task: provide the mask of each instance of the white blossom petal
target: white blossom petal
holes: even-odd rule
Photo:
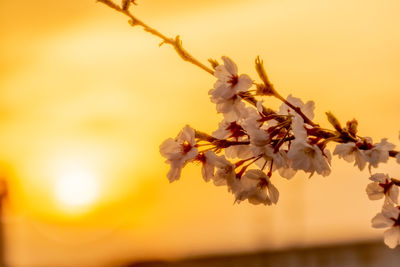
[[[398,202],[399,194],[399,190],[398,186],[394,186],[396,185],[392,186],[387,195],[391,200],[393,203],[397,204]]]
[[[389,248],[393,249],[399,244],[400,238],[400,230],[399,226],[395,227],[394,227],[387,230],[383,233],[384,237],[384,242]]]
[[[375,173],[377,174],[373,174],[369,179],[376,182],[381,183],[385,183],[390,180],[389,176],[387,174],[379,173]]]
[[[221,57],[224,63],[224,65],[226,69],[229,73],[229,74],[234,75],[236,75],[238,72],[237,66],[229,57],[223,56]]]
[[[307,138],[307,132],[305,128],[304,121],[300,116],[295,116],[292,122],[292,130],[296,140],[301,141],[305,141]]]
[[[278,171],[280,175],[281,176],[287,179],[290,179],[294,177],[297,172],[297,171],[289,167],[287,168],[279,168]]]
[[[271,183],[268,187],[269,196],[272,203],[276,204],[279,198],[279,192],[277,188],[272,184]]]
[[[382,213],[378,213],[371,221],[372,223],[372,227],[377,228],[385,228],[393,226],[394,222],[389,218],[385,217]]]
[[[235,86],[235,91],[238,92],[244,92],[248,90],[252,85],[253,84],[253,80],[246,74],[241,74],[238,79],[238,83]]]
[[[181,145],[171,138],[169,138],[163,142],[160,146],[160,154],[164,157],[172,160],[177,158],[181,157]]]
[[[218,156],[215,160],[215,166],[216,168],[215,173],[213,178],[212,178],[215,185],[218,186],[230,184],[232,184],[236,177],[235,168],[235,166],[224,157],[226,156]]]
[[[385,190],[377,183],[374,182],[369,184],[368,185],[366,189],[367,194],[369,199],[372,200],[377,200],[381,199],[385,196],[383,192]]]
[[[381,212],[385,217],[389,218],[393,218],[397,219],[398,218],[400,213],[400,209],[396,206],[394,206],[391,202],[386,200],[382,208],[382,212]]]
[[[202,175],[205,181],[207,182],[213,178],[214,178],[214,171],[217,158],[216,154],[215,153],[211,151],[208,151],[203,154],[203,162],[204,160],[202,167]]]
[[[170,182],[172,182],[178,180],[180,177],[182,169],[182,165],[181,164],[177,164],[171,163],[171,166],[169,172],[167,173],[167,177]]]

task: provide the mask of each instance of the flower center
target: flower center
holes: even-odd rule
[[[229,124],[229,126],[225,129],[227,130],[231,132],[231,133],[230,137],[233,138],[238,139],[240,137],[245,135],[245,131],[244,130],[240,125],[235,122],[233,122]]]
[[[258,182],[257,187],[260,187],[258,188],[263,189],[268,186],[268,181],[266,179],[262,178],[260,178],[259,180],[259,184]]]
[[[359,149],[364,150],[369,150],[373,148],[374,147],[373,144],[370,143],[364,140],[365,141],[361,143],[361,142],[356,143],[356,145]]]
[[[239,79],[238,75],[232,75],[230,80],[228,80],[228,83],[231,84],[231,88],[233,88],[237,83],[238,85]]]
[[[202,163],[205,164],[207,160],[206,159],[206,155],[205,157],[204,153],[199,153],[196,158],[198,160]]]
[[[398,219],[392,218],[394,217],[390,218],[390,219],[394,221],[393,227],[394,226],[400,226],[400,213],[398,217],[396,218]]]
[[[187,141],[184,141],[181,145],[183,154],[187,154],[192,148],[191,144]]]
[[[378,185],[382,187],[384,191],[382,192],[385,194],[390,190],[393,185],[393,183],[388,181],[387,179],[385,183],[378,183],[380,184]]]

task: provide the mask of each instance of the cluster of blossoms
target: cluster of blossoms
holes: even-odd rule
[[[212,181],[217,186],[225,186],[234,196],[237,203],[246,200],[253,204],[275,205],[279,198],[279,191],[271,182],[272,175],[277,172],[282,177],[290,179],[299,171],[303,171],[311,176],[316,173],[327,177],[331,172],[331,154],[327,146],[330,141],[337,144],[332,153],[362,170],[368,165],[369,171],[388,161],[390,156],[400,162],[400,153],[394,150],[395,146],[384,139],[375,144],[371,138],[358,135],[356,120],[349,120],[344,128],[331,112],[326,113],[328,120],[334,129],[324,129],[314,122],[314,102],[310,101],[304,103],[301,99],[290,96],[284,98],[278,93],[270,82],[260,59],[256,59],[256,70],[262,82],[257,83],[245,74],[239,75],[236,64],[230,58],[222,57],[223,64],[219,64],[216,60],[209,60],[212,68],[204,65],[183,48],[179,36],[171,39],[137,18],[129,11],[130,7],[136,4],[135,0],[122,0],[120,5],[110,0],[96,0],[127,16],[131,26],[140,26],[147,32],[162,39],[161,44],[171,45],[182,59],[193,64],[215,76],[217,80],[209,93],[212,102],[216,104],[217,112],[223,115],[219,128],[210,135],[185,126],[175,139],[169,138],[160,145],[160,153],[171,167],[166,177],[172,182],[180,178],[182,169],[188,162],[198,162],[202,164],[202,176],[206,182]],[[372,219],[372,226],[378,228],[389,228],[384,233],[385,244],[394,249],[400,242],[400,207],[398,203],[398,194],[400,181],[386,174],[376,173],[370,177],[371,182],[366,189],[368,196],[372,201],[384,198],[383,210]],[[262,98],[267,96],[276,98],[283,102],[278,112],[263,106]]]
[[[316,173],[327,177],[331,172],[331,153],[327,147],[329,142],[337,143],[332,153],[362,170],[368,165],[369,170],[378,167],[379,163],[385,163],[393,156],[400,164],[400,153],[394,150],[395,146],[384,139],[375,144],[370,137],[362,137],[357,134],[357,121],[353,119],[343,127],[332,113],[327,113],[328,120],[334,129],[325,129],[313,122],[314,114],[314,101],[305,102],[290,95],[285,99],[280,96],[268,79],[260,59],[256,59],[256,69],[263,83],[257,83],[245,74],[239,74],[236,64],[229,57],[222,57],[223,65],[214,60],[211,61],[216,79],[214,86],[209,92],[211,101],[216,104],[217,112],[222,114],[223,118],[217,130],[210,135],[185,126],[175,139],[169,138],[160,145],[160,153],[172,167],[166,176],[172,182],[180,178],[182,168],[189,162],[199,162],[202,166],[202,176],[206,182],[212,181],[217,186],[225,186],[234,196],[237,203],[246,200],[253,204],[271,205],[278,203],[279,191],[271,181],[272,175],[277,172],[280,176],[290,180],[299,171],[303,171],[311,176]],[[369,178],[373,181],[366,189],[369,199],[374,200],[386,198],[381,212],[372,219],[373,228],[390,227],[384,234],[386,244],[393,249],[400,241],[400,208],[397,203],[400,181],[378,172]],[[264,95],[279,98],[283,102],[278,111],[265,108],[261,99]]]

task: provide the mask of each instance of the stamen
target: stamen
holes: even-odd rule
[[[238,75],[232,75],[230,80],[228,80],[228,83],[231,84],[231,88],[232,88],[236,85],[238,84],[239,80],[239,79]]]
[[[183,153],[183,154],[187,154],[192,148],[191,144],[187,141],[184,141],[181,145]]]
[[[238,124],[234,121],[235,122],[230,123],[228,127],[225,129],[231,132],[230,138],[235,138],[236,140],[240,137],[246,135],[246,134],[243,128]]]

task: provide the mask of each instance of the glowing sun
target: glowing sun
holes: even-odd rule
[[[94,176],[94,174],[88,171],[81,169],[69,169],[60,174],[56,182],[56,186],[55,191],[57,199],[65,206],[73,208],[85,207],[93,203],[96,199],[98,195],[98,183]]]

